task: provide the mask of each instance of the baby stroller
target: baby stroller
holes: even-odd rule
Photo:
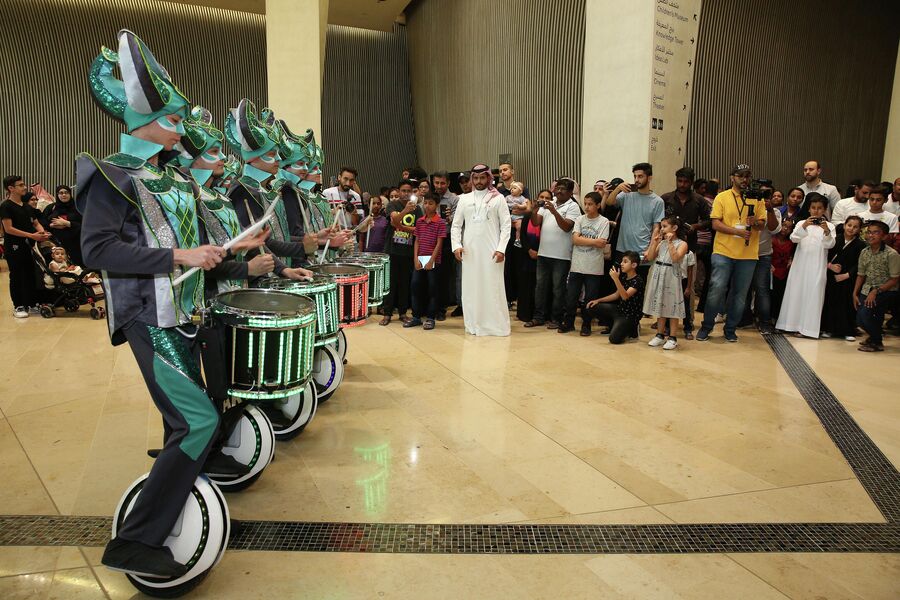
[[[94,272],[84,271],[79,274],[64,271],[54,272],[50,270],[47,258],[36,244],[33,248],[33,254],[40,271],[41,281],[47,301],[41,304],[40,311],[43,318],[55,318],[55,308],[62,306],[66,312],[77,312],[81,305],[90,305],[90,315],[92,319],[98,320],[104,318],[106,314],[104,307],[96,304],[105,298],[102,288],[95,290],[100,284],[86,282],[85,279],[98,276]]]

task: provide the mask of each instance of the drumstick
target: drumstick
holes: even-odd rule
[[[319,261],[319,264],[323,264],[330,244],[330,236],[326,241],[326,243]],[[330,233],[334,231],[336,225],[339,225],[337,219],[334,219],[332,226],[328,229],[330,229]]]
[[[255,234],[262,229],[272,216],[270,215],[264,215],[261,219],[253,223],[239,234],[225,243],[222,247],[226,252],[239,242],[248,237]],[[183,273],[172,282],[173,288],[201,269],[200,267],[193,267]]]
[[[371,227],[366,230],[365,235],[365,242],[364,246],[362,250],[367,251],[369,234]],[[370,198],[369,209],[369,213],[367,218],[371,218],[373,207],[373,198]]]

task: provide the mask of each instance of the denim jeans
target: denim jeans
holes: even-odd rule
[[[577,304],[583,287],[585,294],[585,302],[595,299],[600,297],[601,275],[595,275],[570,272],[568,278],[565,314],[561,323],[569,327],[573,327],[576,318]]]
[[[754,279],[747,293],[747,298],[742,318],[741,325],[752,325],[755,314],[760,326],[770,325],[772,318],[771,261],[771,255],[759,256],[754,275]]]
[[[423,269],[419,270],[413,270],[412,279],[412,293],[413,315],[416,319],[424,316],[429,319],[435,319],[439,298],[440,272],[437,267],[430,270]]]
[[[552,313],[549,320],[559,323],[563,320],[566,297],[566,281],[570,266],[570,260],[555,259],[539,256],[537,264],[534,321],[547,321],[549,312],[547,302],[548,293],[552,288]]]
[[[713,254],[711,258],[712,267],[709,290],[701,329],[710,331],[714,329],[716,315],[724,311],[726,315],[724,330],[726,334],[734,334],[742,316],[746,302],[747,292],[753,280],[757,263],[757,259],[734,259],[718,254]]]
[[[866,295],[862,294],[859,295],[859,306],[857,314],[857,323],[869,334],[869,342],[873,344],[880,344],[883,342],[882,335],[882,328],[886,309],[890,309],[896,305],[898,292],[897,290],[888,290],[890,291],[878,293],[876,297],[875,305],[872,309],[865,306]]]

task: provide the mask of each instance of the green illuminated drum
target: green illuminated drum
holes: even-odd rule
[[[226,356],[231,356],[230,383],[229,394],[234,397],[254,401],[278,400],[302,391],[311,377],[316,320],[315,304],[309,299],[275,290],[242,289],[221,293],[211,302],[212,317],[230,329],[230,335],[226,335]]]
[[[338,299],[337,284],[334,278],[328,275],[320,274],[315,274],[312,281],[299,281],[276,277],[264,278],[256,286],[263,289],[273,289],[310,298],[315,302],[317,319],[315,341],[315,346],[319,347],[334,343],[337,339],[339,328]]]
[[[359,252],[346,255],[345,259],[351,259],[359,257],[371,259],[378,259],[383,264],[383,276],[381,279],[383,283],[383,297],[386,297],[390,290],[390,257],[387,253],[373,252]]]
[[[368,304],[369,308],[381,306],[385,296],[385,271],[383,262],[377,258],[358,255],[351,255],[340,259],[342,263],[349,264],[358,265],[366,269],[369,275],[368,292]]]

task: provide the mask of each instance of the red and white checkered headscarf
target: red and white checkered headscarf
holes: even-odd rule
[[[482,163],[478,163],[471,168],[470,173],[470,177],[476,174],[485,173],[485,172],[490,176],[487,189],[488,193],[486,199],[489,200],[495,196],[502,196],[502,194],[498,191],[494,185],[493,175],[491,169],[488,165]],[[473,193],[475,191],[473,186]]]

